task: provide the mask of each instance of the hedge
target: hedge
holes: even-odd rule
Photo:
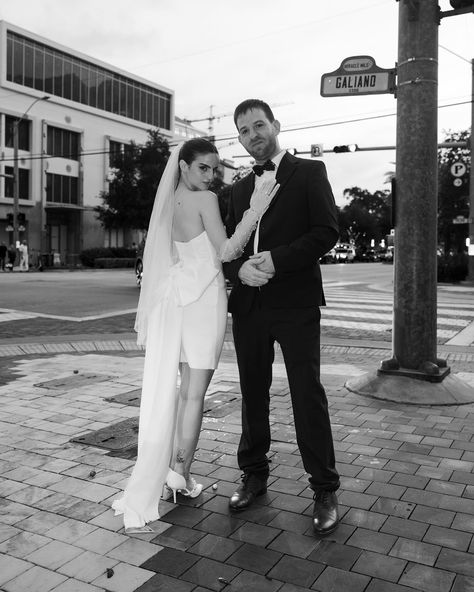
[[[460,254],[448,255],[443,255],[438,257],[437,274],[437,282],[456,283],[465,280],[468,274],[468,255],[465,253],[458,253]]]
[[[99,248],[92,248],[83,250],[80,254],[80,259],[83,266],[90,267],[98,267],[96,259],[118,259],[127,260],[132,259],[134,262],[136,255],[136,250],[122,247],[117,247],[103,248],[97,247]],[[113,265],[116,266],[120,266],[127,267],[132,266],[124,263],[123,265]]]

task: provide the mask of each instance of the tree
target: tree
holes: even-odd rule
[[[391,227],[390,206],[389,202],[390,192],[378,190],[372,194],[367,190],[355,187],[345,189],[344,195],[350,202],[339,210],[340,241],[345,242],[353,242],[358,247],[364,249],[369,248],[372,238],[377,244],[389,234]]]
[[[470,147],[465,148],[443,148],[438,151],[438,242],[443,247],[445,255],[451,252],[459,253],[465,251],[465,239],[467,235],[467,224],[454,224],[453,220],[458,216],[469,218],[469,173],[471,164]],[[471,132],[466,130],[459,132],[448,132],[444,142],[461,142],[470,140]],[[458,187],[454,185],[454,178],[450,169],[453,164],[460,162],[466,165],[466,173],[460,179],[461,183]]]
[[[231,193],[232,185],[228,185],[223,182],[222,177],[217,177],[210,189],[216,193],[218,197],[220,212],[222,220],[225,221],[227,214],[230,197]],[[242,166],[237,169],[232,178],[232,184],[243,178],[252,172],[252,167],[248,166],[246,167]]]
[[[148,133],[148,138],[144,145],[138,145],[132,141],[123,152],[117,153],[113,159],[109,191],[99,194],[104,204],[94,208],[102,225],[105,229],[123,228],[145,230],[148,226],[158,185],[170,154],[168,141],[160,135],[159,130],[151,129]]]

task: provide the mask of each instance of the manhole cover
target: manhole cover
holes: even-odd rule
[[[140,405],[141,389],[138,389],[124,393],[105,399],[108,402],[118,403],[124,405],[134,406],[139,407]]]
[[[113,379],[115,377],[111,375],[106,375],[94,373],[79,373],[60,378],[35,384],[34,385],[35,387],[39,387],[51,390],[71,390],[86,385]]]
[[[115,452],[119,452],[131,449],[137,446],[138,432],[138,417],[134,417],[116,423],[104,428],[81,435],[70,440],[72,442],[88,445],[105,449]]]

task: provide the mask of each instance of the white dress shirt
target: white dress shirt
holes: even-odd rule
[[[275,179],[277,173],[278,167],[282,159],[286,152],[286,150],[282,150],[270,160],[275,164],[275,170],[264,170],[262,176],[255,176],[255,188],[257,188],[265,181],[269,179]],[[254,253],[255,255],[258,251],[259,233],[261,217],[258,222],[257,227],[255,233],[253,247]]]

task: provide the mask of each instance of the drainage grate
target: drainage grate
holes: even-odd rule
[[[72,390],[76,388],[116,378],[115,376],[92,373],[78,373],[61,378],[34,384],[35,387],[39,387],[51,390],[59,390],[63,391],[68,390]]]
[[[138,421],[138,417],[134,417],[116,423],[104,428],[81,435],[70,440],[72,442],[93,446],[109,450],[115,453],[120,453],[137,447]]]
[[[70,440],[72,442],[102,448],[108,450],[110,456],[116,456],[123,458],[132,459],[136,457],[137,451],[138,428],[139,418],[134,417],[111,425],[107,427],[81,435]],[[206,397],[204,413],[208,417],[222,417],[234,412],[240,408],[240,399],[234,394],[220,392]],[[105,399],[109,402],[138,407],[140,403],[141,388]]]
[[[105,399],[105,401],[109,402],[118,403],[124,405],[140,407],[141,389],[137,389],[135,390],[124,393]]]

